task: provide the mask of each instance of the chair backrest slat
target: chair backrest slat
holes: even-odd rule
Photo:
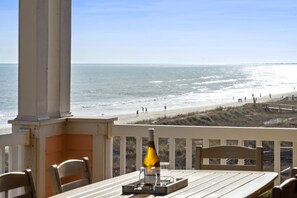
[[[202,148],[202,146],[197,146],[196,149],[196,162],[195,167],[196,169],[215,170],[243,170],[258,171],[262,171],[263,169],[263,148],[261,147],[253,148],[238,146],[217,146],[206,148]],[[257,164],[253,165],[232,165],[210,164],[203,164],[203,159],[206,159],[204,158],[213,159],[236,159],[255,160]]]
[[[70,182],[63,185],[62,185],[61,189],[62,187],[62,192],[64,192],[70,190],[86,185],[90,184],[89,180],[87,179],[81,179],[79,180],[78,180],[74,182]]]
[[[58,169],[60,178],[71,176],[77,174],[77,173],[86,172],[87,170],[85,163],[84,163],[80,160],[69,160],[62,163],[57,167]]]

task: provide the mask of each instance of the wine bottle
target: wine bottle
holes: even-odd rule
[[[147,176],[146,180],[148,180],[148,183],[155,183],[160,184],[160,163],[159,158],[156,151],[154,140],[154,128],[149,128],[148,131],[149,135],[148,142],[148,146],[146,155],[143,162],[143,166],[146,170],[145,169],[146,174],[145,177]]]

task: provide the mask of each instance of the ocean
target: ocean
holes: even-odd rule
[[[252,93],[256,97],[272,94],[276,94],[294,91],[297,86],[297,64],[271,64],[237,65],[139,65],[135,64],[131,65],[127,64],[73,64],[71,70],[71,111],[73,115],[92,116],[129,114],[135,114],[137,110],[142,111],[142,107],[147,108],[148,111],[159,111],[163,110],[165,105],[169,109],[215,105],[231,102],[240,98],[252,99]],[[6,121],[16,117],[17,113],[17,104],[18,68],[16,64],[0,64],[0,128],[12,127]]]

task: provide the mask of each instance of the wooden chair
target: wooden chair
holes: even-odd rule
[[[297,198],[297,179],[295,178],[290,178],[286,180],[279,186],[277,186],[273,187],[272,191],[271,198]]]
[[[262,171],[263,169],[263,149],[262,147],[252,148],[240,146],[217,146],[206,148],[202,148],[202,146],[197,146],[196,149],[196,158],[195,169],[208,170],[241,170],[258,171]],[[255,160],[257,164],[253,165],[248,164],[250,165],[244,164],[246,165],[241,165],[235,164],[237,165],[225,164],[203,164],[203,159],[206,159],[204,158],[215,159],[236,159]]]
[[[91,176],[91,174],[89,164],[89,158],[85,157],[80,160],[76,159],[73,159],[65,161],[58,165],[53,165],[48,168],[52,183],[52,190],[54,194],[62,193],[63,192],[82,186],[87,185],[92,183]]]
[[[27,169],[22,172],[10,172],[0,175],[0,192],[6,192],[9,190],[11,190],[19,188],[24,188],[24,193],[21,195],[15,197],[30,198],[36,198],[36,194],[34,185],[32,177],[31,170]]]

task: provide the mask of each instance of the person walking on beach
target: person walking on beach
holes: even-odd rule
[[[165,112],[167,108],[165,104],[164,107]]]
[[[139,114],[139,110],[137,110],[136,113],[137,117]]]

